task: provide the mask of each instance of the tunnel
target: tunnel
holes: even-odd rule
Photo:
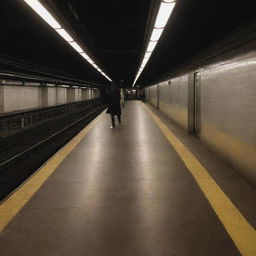
[[[0,31],[0,256],[217,256],[256,256],[256,4],[248,0],[72,0],[1,0]]]

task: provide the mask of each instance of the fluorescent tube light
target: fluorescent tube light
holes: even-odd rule
[[[146,65],[149,60],[150,59],[144,59],[142,63],[143,64],[145,64]]]
[[[152,53],[153,52],[146,52],[144,58],[148,58],[149,59]]]
[[[77,52],[82,53],[83,53],[83,51],[81,47],[75,42],[69,42],[69,43]]]
[[[164,28],[170,16],[175,5],[175,2],[162,2],[159,10],[155,24],[155,28]]]
[[[150,41],[158,41],[164,29],[162,28],[154,28],[154,29],[151,36]]]
[[[154,49],[157,43],[158,42],[152,42],[150,41],[149,43],[146,51],[149,52],[153,52]]]
[[[53,28],[56,29],[60,29],[61,27],[61,26],[46,9],[38,0],[24,0],[35,12]]]
[[[88,59],[88,61],[91,65],[95,63],[94,62],[92,59]]]
[[[65,40],[69,42],[71,42],[75,40],[67,33],[65,29],[56,29],[56,32]]]
[[[89,61],[90,58],[89,57],[86,53],[82,52],[84,53],[80,53],[80,55],[88,61]]]
[[[160,38],[168,20],[172,12],[175,5],[175,0],[162,0],[160,6],[157,16],[152,33],[150,38],[149,43],[139,70],[133,83],[133,87],[134,86],[137,80],[144,69],[146,65]]]
[[[83,50],[74,40],[66,30],[62,28],[58,21],[53,17],[45,7],[41,4],[39,0],[24,0],[24,2],[28,4],[40,17],[44,20],[66,41],[86,60],[95,68],[100,72],[101,71],[91,58],[86,54]],[[111,79],[107,77],[108,80],[112,81]]]

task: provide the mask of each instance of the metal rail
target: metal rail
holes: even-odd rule
[[[70,113],[78,113],[82,111],[91,109],[92,108],[97,106],[95,105],[100,105],[100,98],[90,99],[90,100],[60,105],[51,107],[47,107],[39,109],[35,109],[29,110],[25,112],[17,112],[5,114],[0,114],[0,137],[7,137],[14,134],[19,132],[21,130],[27,129],[46,121],[50,120],[57,117],[62,117]]]
[[[37,148],[41,145],[53,138],[62,133],[71,127],[75,125],[83,120],[87,118],[94,113],[101,109],[103,110],[101,112],[107,107],[103,106],[101,107],[99,107],[95,110],[90,112],[86,115],[84,117],[80,118],[77,120],[73,122],[57,132],[51,135],[45,139],[37,143],[31,147],[19,153],[7,160],[1,163],[0,164],[0,168],[1,168],[15,160],[16,160],[27,153],[28,153]]]

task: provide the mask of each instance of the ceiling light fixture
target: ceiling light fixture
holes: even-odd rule
[[[45,7],[41,4],[39,0],[24,0],[37,14],[55,30],[64,40],[68,42],[70,46],[71,46],[88,62],[99,72],[105,77],[110,81],[112,81],[105,73],[101,73],[100,70],[101,71],[91,58],[87,55],[77,42],[75,42],[75,41],[65,29],[63,29],[59,22],[55,19]]]
[[[154,26],[153,31],[152,31],[148,45],[142,61],[139,70],[133,83],[133,87],[134,87],[136,82],[146,65],[151,56],[151,55],[155,48],[164,30],[166,25],[175,5],[175,0],[162,0],[159,9]]]
[[[80,46],[75,42],[73,41],[74,42],[69,42],[69,43],[71,46],[72,47],[79,53],[84,53],[84,52]]]
[[[157,41],[149,41],[149,42],[146,52],[153,52],[154,49],[157,43]]]
[[[62,29],[55,29],[57,33],[61,36],[62,36],[62,38],[68,42],[73,42],[74,40],[65,29],[61,28]]]
[[[89,57],[86,53],[83,52],[79,54],[81,55],[81,56],[89,62],[90,58]]]
[[[154,28],[154,29],[151,36],[150,41],[158,41],[161,36],[162,32],[163,32],[163,28]]]
[[[61,26],[54,18],[45,8],[38,0],[24,0],[37,14],[49,24],[52,28],[56,29],[60,29],[61,27]]]

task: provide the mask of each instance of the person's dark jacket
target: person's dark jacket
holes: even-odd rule
[[[109,90],[109,95],[108,100],[109,98],[109,103],[108,107],[107,112],[108,113],[112,115],[121,115],[120,98],[120,92],[118,88],[111,88],[110,92]]]

